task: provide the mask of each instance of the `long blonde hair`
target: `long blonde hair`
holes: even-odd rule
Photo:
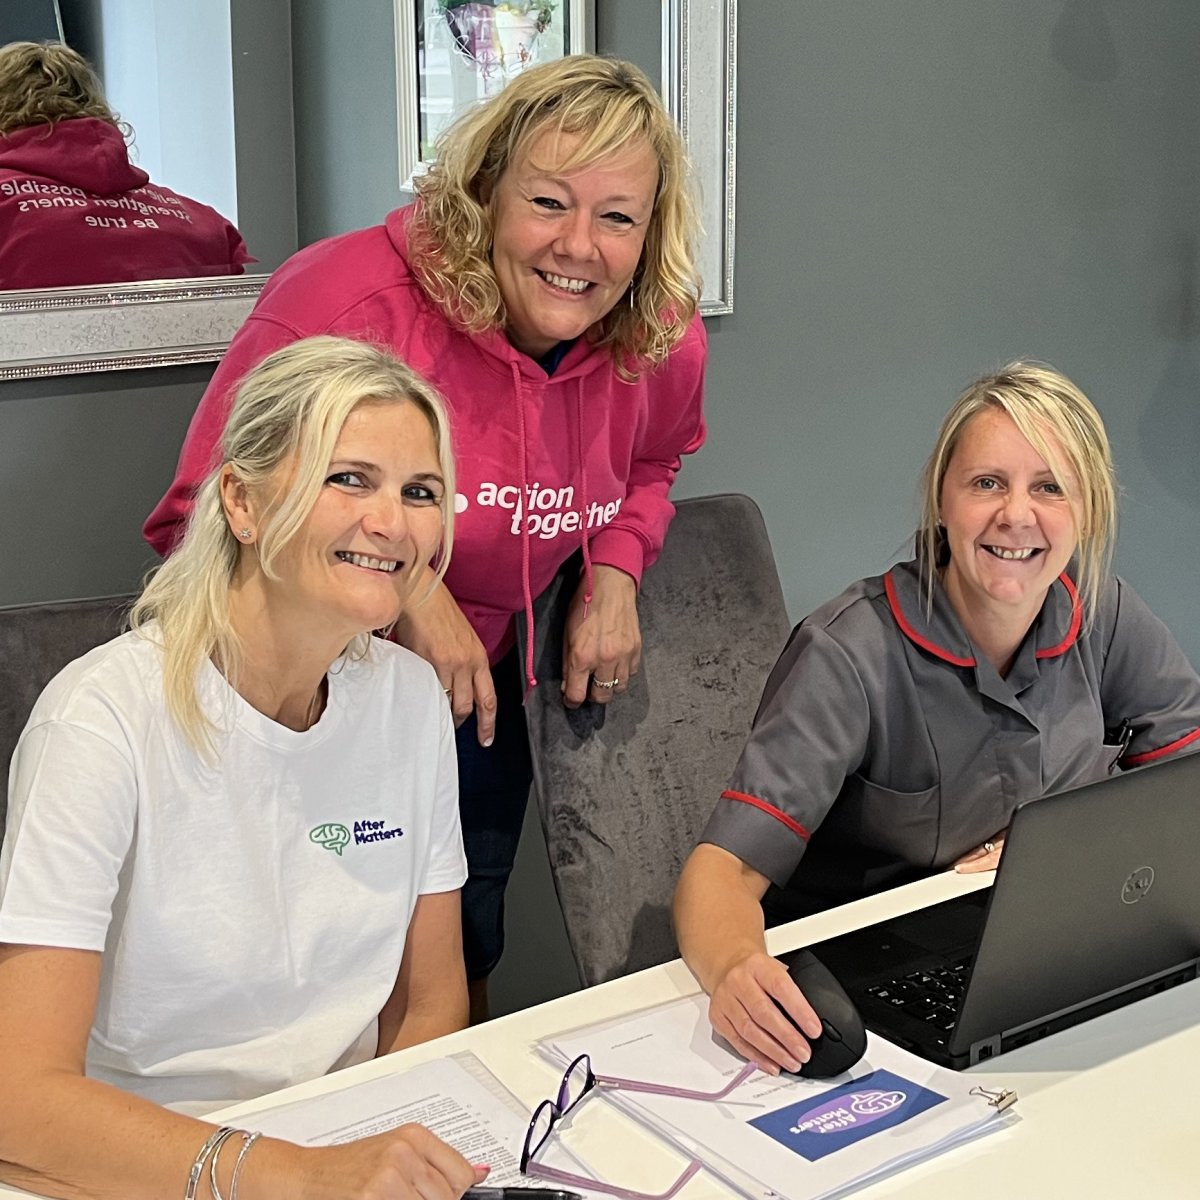
[[[443,404],[437,392],[413,370],[382,349],[344,338],[322,336],[297,341],[273,353],[249,373],[240,384],[219,445],[220,460],[200,486],[181,541],[169,558],[153,573],[131,611],[130,626],[146,635],[149,621],[158,623],[154,639],[162,644],[165,696],[171,714],[198,752],[211,751],[213,728],[202,707],[196,685],[205,660],[215,659],[232,683],[242,662],[242,651],[230,618],[229,591],[243,549],[230,528],[221,499],[220,478],[226,463],[249,491],[266,498],[266,516],[259,531],[257,551],[262,571],[272,579],[278,556],[301,530],[320,493],[340,432],[349,414],[361,404],[413,403],[426,417],[433,432],[444,488],[440,503],[444,531],[436,574],[440,580],[448,565],[453,542],[454,475],[449,432]],[[286,491],[272,493],[276,469],[288,461],[295,463]],[[370,635],[357,636],[345,650],[352,657],[364,657],[370,648]]]
[[[420,200],[408,229],[412,266],[424,290],[452,322],[474,334],[504,327],[507,313],[491,260],[493,221],[490,201],[501,175],[544,131],[581,136],[569,159],[554,166],[563,171],[589,166],[643,139],[659,163],[659,182],[642,256],[632,282],[629,302],[621,301],[603,318],[600,344],[610,347],[619,372],[633,379],[645,368],[662,362],[683,336],[696,311],[701,283],[694,259],[699,232],[689,161],[678,129],[644,72],[628,62],[591,55],[572,55],[528,69],[489,101],[467,110],[440,138],[436,161],[415,186]]]
[[[42,124],[52,127],[60,121],[84,117],[95,117],[115,125],[128,139],[132,131],[107,104],[99,79],[85,58],[69,47],[57,42],[25,42],[12,42],[0,48],[0,136],[27,126]]]
[[[1006,414],[1049,466],[1070,504],[1077,539],[1078,585],[1087,624],[1094,619],[1100,582],[1110,568],[1116,532],[1117,490],[1111,451],[1103,420],[1089,399],[1071,380],[1045,363],[1018,360],[970,384],[958,397],[943,422],[922,476],[920,521],[915,542],[931,602],[936,573],[948,560],[949,549],[938,523],[942,488],[951,457],[968,422],[989,408]]]

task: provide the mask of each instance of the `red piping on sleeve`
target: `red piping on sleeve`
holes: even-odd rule
[[[1072,603],[1072,617],[1069,629],[1064,639],[1055,646],[1038,650],[1035,655],[1038,660],[1059,656],[1074,645],[1081,627],[1082,617],[1081,605],[1076,587],[1064,571],[1059,578],[1070,596]]]
[[[949,663],[959,667],[975,667],[977,663],[974,657],[963,657],[954,655],[919,634],[908,621],[901,608],[893,579],[893,574],[890,569],[884,576],[885,590],[892,613],[901,630],[913,643]]]
[[[1120,764],[1126,767],[1141,765],[1167,756],[1195,742],[1200,739],[1200,727],[1190,733],[1162,747],[1122,759]]]
[[[811,833],[803,826],[777,808],[763,800],[745,793],[731,790],[726,790],[721,793],[721,798],[748,804],[766,813],[779,821],[796,834],[806,843],[811,839]]]

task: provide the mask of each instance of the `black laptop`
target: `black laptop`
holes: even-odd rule
[[[1198,976],[1200,967],[1200,753],[1146,766],[1019,806],[1012,821],[994,886],[810,947],[846,988],[870,1029],[922,1056],[958,1070]]]

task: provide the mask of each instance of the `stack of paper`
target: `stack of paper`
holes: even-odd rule
[[[466,1052],[418,1065],[401,1075],[388,1075],[249,1116],[243,1120],[262,1133],[307,1146],[337,1145],[387,1131],[409,1123],[424,1125],[474,1163],[488,1163],[491,1167],[486,1186],[550,1187],[519,1173],[519,1159],[530,1112],[473,1054]],[[544,1159],[560,1169],[588,1174],[587,1165],[557,1141]]]
[[[943,1070],[871,1034],[865,1058],[848,1074],[822,1081],[757,1072],[722,1101],[695,1100],[604,1088],[597,1091],[752,1200],[827,1200],[1009,1123],[1016,1116],[1001,1112],[995,1101],[1004,1091],[974,1077]],[[590,1055],[594,1073],[703,1091],[719,1091],[745,1064],[712,1031],[707,1016],[707,997],[696,996],[545,1039],[538,1046],[550,1059],[564,1066],[582,1053]]]

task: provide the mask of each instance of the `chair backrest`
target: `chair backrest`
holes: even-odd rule
[[[535,784],[555,883],[572,949],[587,986],[677,957],[669,906],[676,880],[733,769],[747,735],[767,675],[785,641],[790,624],[762,515],[748,496],[723,495],[680,501],[659,560],[646,572],[638,604],[643,643],[642,669],[629,690],[607,707],[589,704],[570,712],[560,700],[562,637],[567,610],[579,578],[579,559],[570,561],[535,606],[535,673],[539,683],[527,705]]]
[[[47,684],[66,664],[123,631],[132,595],[44,604],[0,608],[0,840],[3,836],[6,810],[10,758],[36,699]]]

